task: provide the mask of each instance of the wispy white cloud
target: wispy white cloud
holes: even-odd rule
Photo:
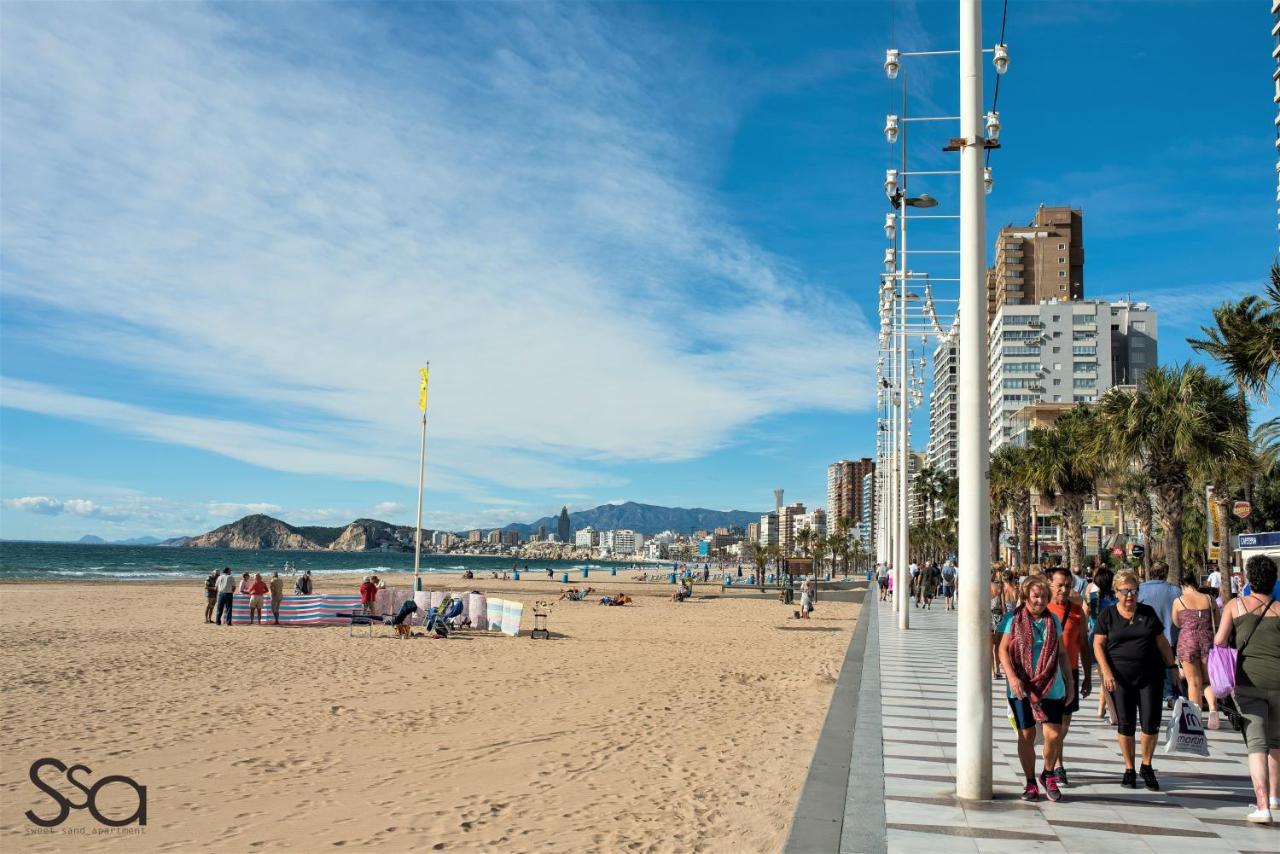
[[[364,7],[321,6],[307,19],[265,6],[29,4],[6,8],[2,61],[4,197],[0,212],[6,298],[40,309],[39,346],[126,365],[172,396],[144,405],[117,388],[109,398],[76,387],[7,380],[2,405],[84,420],[153,440],[202,448],[269,469],[405,482],[417,478],[413,421],[417,366],[432,360],[431,466],[435,485],[477,494],[492,487],[573,488],[619,485],[616,477],[593,472],[592,460],[685,460],[721,446],[742,425],[792,408],[850,410],[864,405],[874,342],[856,305],[804,278],[735,228],[733,214],[704,186],[733,117],[733,87],[684,45],[633,22],[602,21],[590,7],[416,7],[412,38]],[[181,401],[193,390],[240,413],[216,418],[192,415]]]

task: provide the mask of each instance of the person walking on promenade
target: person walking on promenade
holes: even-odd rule
[[[1050,597],[1050,583],[1042,576],[1035,575],[1025,578],[1020,587],[1021,605],[1002,619],[999,629],[1002,636],[999,653],[1006,675],[1008,703],[1013,713],[1018,731],[1018,756],[1027,782],[1021,800],[1035,802],[1040,796],[1035,769],[1036,724],[1042,725],[1044,739],[1042,771],[1038,779],[1050,801],[1059,801],[1062,797],[1055,775],[1062,743],[1062,725],[1065,706],[1073,700],[1073,690],[1068,681],[1068,656],[1061,625],[1047,607]]]
[[[936,563],[932,563],[927,567],[922,569],[922,587],[923,607],[931,611],[931,604],[937,593],[941,578],[941,571]]]
[[[298,578],[295,582],[295,587],[294,591],[295,595],[310,595],[312,592],[313,584],[310,570],[306,570],[303,575]]]
[[[1167,582],[1168,565],[1160,561],[1151,568],[1151,578],[1139,584],[1138,603],[1150,606],[1154,610],[1164,626],[1164,635],[1171,649],[1177,649],[1177,630],[1172,619],[1172,609],[1181,592],[1177,584]],[[1167,709],[1171,709],[1179,688],[1175,683],[1178,677],[1176,669],[1167,672],[1163,692],[1163,697]]]
[[[945,610],[950,611],[955,610],[954,605],[953,598],[956,592],[957,570],[948,559],[941,570],[940,594],[944,599]]]
[[[271,598],[271,611],[273,615],[273,625],[280,625],[280,613],[284,587],[284,579],[280,577],[279,573],[275,571],[269,583],[269,591]]]
[[[1123,570],[1116,575],[1113,588],[1118,603],[1103,610],[1096,620],[1094,639],[1094,655],[1102,675],[1103,688],[1111,697],[1116,716],[1117,738],[1125,765],[1121,786],[1136,789],[1136,776],[1134,771],[1135,735],[1139,719],[1141,723],[1141,764],[1138,771],[1146,788],[1155,791],[1160,788],[1151,764],[1163,717],[1162,695],[1166,670],[1174,668],[1174,655],[1164,635],[1164,626],[1154,609],[1137,601],[1139,581],[1132,570]]]
[[[217,596],[217,584],[219,576],[218,570],[214,569],[205,581],[206,602],[205,617],[205,623],[209,623],[213,622],[212,618]]]
[[[1117,603],[1112,590],[1114,574],[1109,567],[1103,566],[1096,570],[1091,581],[1086,587],[1083,597],[1083,607],[1088,618],[1088,642],[1092,650],[1097,619],[1103,610]],[[1106,691],[1099,691],[1098,696],[1097,715],[1100,720],[1108,721],[1108,695]]]
[[[1218,610],[1214,598],[1201,592],[1198,585],[1198,576],[1193,570],[1183,574],[1181,593],[1173,605],[1171,617],[1178,630],[1177,641],[1174,648],[1187,682],[1188,699],[1204,710],[1206,699],[1208,706],[1207,728],[1214,730],[1219,729],[1219,715],[1216,699],[1209,684],[1207,669],[1208,654],[1213,642],[1214,629],[1218,621]]]
[[[1063,566],[1053,570],[1050,581],[1050,601],[1047,607],[1061,625],[1074,697],[1063,709],[1062,736],[1063,744],[1069,732],[1072,717],[1079,709],[1082,698],[1088,697],[1092,691],[1092,657],[1086,626],[1087,619],[1081,606],[1072,599],[1074,591],[1074,579],[1072,573]],[[1054,774],[1059,788],[1067,788],[1069,782],[1060,747]]]
[[[1256,809],[1246,817],[1250,823],[1270,824],[1280,808],[1280,606],[1270,594],[1276,586],[1277,570],[1273,560],[1263,554],[1248,559],[1245,570],[1252,593],[1228,602],[1215,638],[1215,644],[1226,645],[1230,638],[1237,652],[1237,670],[1234,696],[1244,719],[1243,731],[1249,756],[1249,769],[1256,799]]]
[[[226,615],[226,625],[232,625],[232,616],[234,596],[236,588],[236,580],[229,567],[224,567],[222,573],[218,578],[216,586],[217,596],[215,624],[220,626],[224,610]]]
[[[264,594],[268,591],[268,585],[262,578],[261,574],[255,574],[254,579],[249,589],[249,620],[250,624],[256,623],[261,624]]]

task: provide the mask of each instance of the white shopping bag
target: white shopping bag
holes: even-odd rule
[[[1204,756],[1210,756],[1199,706],[1179,696],[1175,702],[1167,727],[1164,749],[1164,754],[1181,753]]]

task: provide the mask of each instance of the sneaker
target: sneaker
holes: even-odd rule
[[[1140,766],[1140,774],[1147,789],[1153,791],[1159,791],[1159,784],[1155,776],[1153,768],[1147,764]]]
[[[1035,802],[1039,800],[1039,789],[1036,783],[1032,782],[1027,784],[1021,796],[1021,800],[1028,802]]]
[[[1220,725],[1219,711],[1213,710],[1208,713],[1207,728],[1211,730],[1218,730]]]
[[[1136,772],[1131,768],[1125,770],[1121,782],[1121,786],[1127,788],[1136,789]]]
[[[1048,772],[1042,772],[1039,778],[1041,783],[1045,788],[1047,798],[1051,801],[1055,802],[1060,801],[1062,796],[1057,783],[1056,774]]]
[[[1280,798],[1270,798],[1269,803],[1270,809],[1274,812],[1280,810]]]
[[[1054,776],[1056,779],[1057,785],[1061,788],[1069,787],[1069,783],[1067,773],[1064,767],[1060,766],[1054,771]]]
[[[1256,809],[1246,816],[1246,822],[1258,824],[1272,824],[1272,814],[1270,810],[1264,810]]]

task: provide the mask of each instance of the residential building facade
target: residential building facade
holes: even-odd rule
[[[855,461],[841,460],[828,465],[826,514],[829,524],[833,527],[847,519],[851,525],[862,521],[863,504],[862,495],[865,474],[875,471],[875,463],[873,459],[865,457]]]
[[[995,246],[995,265],[989,269],[987,279],[988,323],[992,322],[998,310],[1005,305],[1033,305],[1046,300],[1079,300],[1084,296],[1084,253],[1081,210],[1069,207],[1046,207],[1041,205],[1028,227],[1006,226],[1000,230]]]

